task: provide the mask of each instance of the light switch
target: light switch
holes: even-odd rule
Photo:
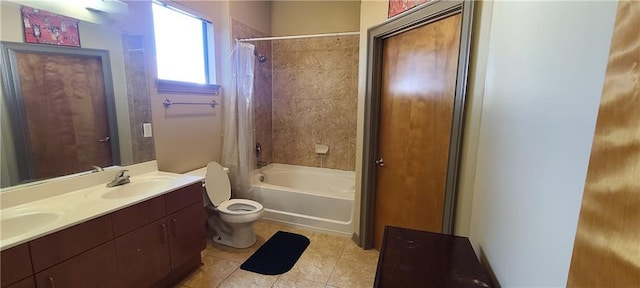
[[[143,137],[148,138],[148,137],[152,137],[152,127],[151,123],[143,123]]]

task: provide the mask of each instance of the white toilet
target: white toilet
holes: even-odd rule
[[[209,215],[207,222],[217,235],[213,236],[213,241],[220,244],[236,248],[245,248],[249,247],[255,243],[256,239],[252,224],[264,215],[264,208],[262,204],[248,199],[230,199],[231,193],[231,188],[229,179],[227,174],[221,165],[216,162],[210,162],[207,166],[206,170],[205,183],[206,192],[209,202],[207,206],[214,213],[208,213]]]

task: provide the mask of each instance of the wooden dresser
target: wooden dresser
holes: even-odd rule
[[[468,238],[388,226],[386,226],[375,279],[374,287],[436,287],[440,288],[453,287],[491,287],[489,279],[474,252]]]

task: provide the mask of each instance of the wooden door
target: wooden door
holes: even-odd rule
[[[461,13],[448,17],[390,37],[384,40],[383,47],[379,137],[378,142],[378,155],[383,161],[383,166],[377,168],[374,220],[374,248],[380,249],[385,224],[389,225],[434,232],[441,232],[453,114],[460,43]]]
[[[109,136],[106,95],[101,58],[71,55],[57,55],[19,52],[16,56],[25,117],[29,148],[34,164],[34,179],[40,179],[53,177],[91,170],[92,164],[103,167],[113,165],[110,142],[101,140]]]
[[[640,114],[640,39],[638,35],[640,24],[640,1],[619,1],[608,65],[597,120],[590,159],[567,284],[568,287],[639,287],[640,279]]]

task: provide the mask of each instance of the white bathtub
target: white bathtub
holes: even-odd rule
[[[338,234],[343,234],[350,237],[353,233],[352,220],[355,192],[355,172],[321,168],[307,167],[283,164],[271,164],[256,171],[252,180],[255,200],[263,204],[265,211],[264,219],[294,226],[302,226],[312,229]],[[264,182],[259,181],[262,175]]]

